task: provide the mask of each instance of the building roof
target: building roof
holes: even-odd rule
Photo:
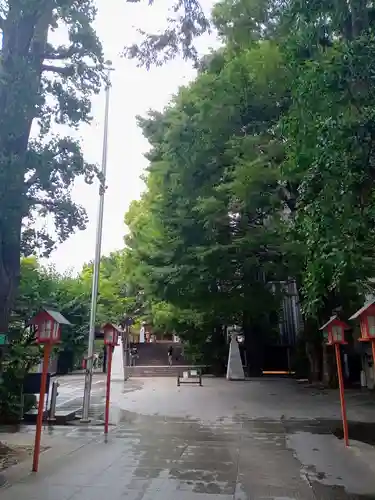
[[[372,305],[375,303],[375,299],[373,299],[371,300],[366,302],[362,308],[360,309],[349,318],[349,320],[353,320],[357,318],[363,313]]]

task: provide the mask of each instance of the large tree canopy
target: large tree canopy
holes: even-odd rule
[[[306,323],[316,333],[318,323],[340,306],[345,311],[352,310],[373,273],[374,223],[373,128],[374,91],[373,78],[373,4],[359,0],[344,2],[276,2],[264,0],[224,0],[214,6],[213,20],[225,46],[201,61],[198,77],[190,86],[183,88],[162,113],[153,112],[138,121],[151,146],[146,191],[141,200],[133,204],[125,218],[131,232],[126,239],[133,273],[149,295],[175,307],[174,311],[196,311],[216,331],[226,324],[242,321],[250,351],[256,352],[277,321],[276,307],[267,283],[294,277],[298,281]]]
[[[294,184],[297,207],[295,226],[297,238],[306,243],[305,264],[302,280],[305,309],[312,316],[326,315],[343,301],[343,294],[357,292],[374,273],[373,259],[374,239],[374,105],[375,89],[372,76],[374,70],[373,53],[375,41],[369,20],[373,11],[366,3],[353,1],[349,8],[345,2],[339,2],[338,7],[322,2],[306,2],[292,19],[294,33],[285,45],[286,61],[293,77],[292,96],[293,105],[282,123],[287,146],[287,156],[284,170],[286,177]]]
[[[171,105],[163,114],[151,113],[147,119],[140,119],[140,124],[151,145],[149,175],[147,181],[148,190],[140,202],[134,203],[126,218],[131,233],[126,241],[130,249],[131,257],[147,288],[161,300],[166,300],[179,308],[195,310],[206,315],[214,328],[238,322],[242,323],[249,332],[248,338],[256,343],[261,337],[260,332],[272,329],[269,316],[274,307],[270,290],[265,285],[265,279],[274,281],[287,276],[283,245],[279,232],[280,207],[277,176],[278,166],[283,156],[282,147],[273,129],[283,111],[288,104],[287,81],[282,56],[276,45],[271,42],[261,42],[235,56],[230,51],[217,54],[192,85],[182,90]],[[267,301],[270,308],[259,307]]]
[[[176,2],[165,32],[144,35],[144,41],[124,51],[144,65],[161,64],[179,52],[197,62],[197,80],[179,91],[165,110],[138,119],[150,146],[145,195],[131,206],[125,218],[129,228],[125,250],[102,260],[99,314],[110,311],[113,320],[131,314],[150,318],[159,329],[173,329],[203,345],[208,340],[223,344],[226,324],[243,324],[253,373],[261,373],[262,347],[277,330],[279,299],[276,283],[292,277],[297,280],[306,321],[312,330],[335,309],[351,310],[373,273],[374,223],[374,46],[374,4],[363,0],[327,1],[222,0],[213,7],[212,21],[224,45],[198,62],[193,39],[209,29],[207,18],[198,1]],[[1,58],[0,66],[0,330],[6,330],[19,272],[19,257],[38,250],[47,254],[54,245],[85,224],[85,212],[70,198],[70,189],[77,175],[92,181],[97,169],[85,163],[78,142],[54,133],[59,123],[75,127],[90,120],[90,96],[98,91],[103,77],[103,51],[92,27],[96,12],[92,0],[34,0],[20,2],[0,1]],[[87,266],[78,280],[77,297],[91,281],[91,267]],[[52,44],[59,28],[68,34],[64,45]]]
[[[85,162],[78,142],[71,138],[58,135],[56,125],[63,124],[76,128],[79,124],[90,120],[90,95],[99,91],[103,70],[103,58],[101,45],[92,26],[96,13],[93,0],[33,0],[22,2],[10,0],[1,2],[0,17],[1,44],[0,53],[0,273],[0,331],[7,331],[10,309],[15,295],[19,272],[20,251],[27,255],[36,250],[48,254],[56,241],[63,241],[76,229],[84,229],[86,221],[85,210],[70,197],[70,189],[77,176],[83,176],[90,183],[95,175],[95,167]],[[66,43],[59,45],[53,43],[55,32],[61,40],[61,33],[65,34]],[[37,134],[30,136],[33,127],[37,130]],[[42,219],[47,220],[46,224],[39,223]]]

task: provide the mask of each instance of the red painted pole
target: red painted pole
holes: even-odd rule
[[[335,343],[335,349],[337,368],[339,384],[340,399],[341,407],[342,419],[343,427],[344,441],[346,446],[349,446],[348,429],[348,425],[346,412],[346,408],[344,390],[344,386],[342,370],[342,365],[341,361],[340,348],[338,343]]]
[[[373,373],[375,377],[375,339],[372,339],[371,342],[372,351],[373,363]]]
[[[112,345],[108,345],[107,350],[107,373],[106,394],[105,415],[105,419],[104,432],[106,436],[108,433],[109,418],[110,398],[111,375],[112,357],[113,350],[113,346]]]
[[[45,402],[46,385],[48,369],[49,360],[51,348],[51,344],[47,342],[44,346],[43,366],[42,371],[40,394],[38,406],[38,411],[36,427],[35,439],[32,472],[38,472],[40,449],[41,434],[42,430],[44,408]]]

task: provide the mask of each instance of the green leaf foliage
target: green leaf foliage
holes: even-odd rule
[[[148,189],[140,201],[133,203],[125,219],[130,231],[126,240],[129,256],[147,293],[180,309],[195,311],[204,317],[207,335],[211,335],[217,325],[243,324],[246,329],[255,324],[257,332],[272,330],[270,314],[277,306],[265,282],[288,276],[283,259],[283,242],[280,236],[280,204],[277,172],[283,156],[283,148],[274,130],[283,110],[288,104],[287,78],[281,53],[275,43],[263,41],[236,55],[230,51],[222,53],[221,61],[215,60],[189,87],[183,88],[163,114],[153,113],[139,122],[152,147],[148,157],[150,163],[147,180]],[[259,304],[270,306],[264,309]]]
[[[220,332],[220,325],[243,323],[248,349],[256,351],[276,329],[279,297],[271,294],[267,283],[294,277],[299,285],[307,331],[316,331],[318,324],[339,309],[343,315],[355,309],[370,288],[368,280],[373,276],[374,216],[373,101],[374,9],[372,3],[356,0],[345,2],[302,1],[278,2],[258,0],[224,0],[215,5],[212,18],[225,45],[217,52],[209,54],[200,62],[198,76],[192,84],[181,89],[162,113],[153,111],[138,121],[151,146],[146,181],[147,189],[141,200],[133,203],[125,219],[130,231],[126,239],[127,257],[132,264],[132,272],[151,301],[165,302],[180,311],[196,311],[204,319],[200,340],[212,332]]]
[[[97,169],[84,161],[79,143],[70,137],[59,136],[57,127],[60,123],[76,129],[82,123],[90,122],[91,96],[99,91],[103,77],[103,59],[102,48],[93,28],[96,11],[93,0],[76,1],[72,0],[31,0],[27,2],[1,2],[0,25],[1,38],[0,53],[0,289],[0,330],[7,330],[9,314],[15,295],[20,272],[19,256],[21,252],[26,256],[36,252],[48,255],[58,241],[64,241],[74,230],[85,228],[86,216],[84,209],[71,198],[71,188],[76,178],[82,175],[88,183],[92,181]],[[52,44],[51,32],[65,31],[66,44],[59,46]],[[40,224],[40,218],[46,219],[49,224]],[[37,131],[31,136],[31,129]]]
[[[302,288],[306,313],[312,317],[326,316],[335,307],[351,308],[350,303],[359,299],[359,295],[368,289],[368,279],[373,276],[374,221],[373,142],[374,117],[373,106],[375,88],[373,82],[374,64],[372,56],[375,41],[371,25],[372,8],[355,1],[351,13],[343,3],[331,18],[333,6],[319,1],[311,8],[310,2],[306,2],[301,21],[294,18],[294,34],[290,36],[284,48],[293,79],[292,96],[293,103],[282,124],[283,133],[288,146],[283,175],[295,186],[296,210],[294,221],[295,237],[305,243],[305,263],[302,275]],[[361,13],[361,22],[355,19],[357,8]]]

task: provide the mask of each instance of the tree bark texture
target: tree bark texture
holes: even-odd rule
[[[15,2],[9,2],[9,11],[3,24],[0,69],[0,237],[0,332],[7,332],[10,315],[17,289],[20,271],[21,228],[23,219],[28,213],[25,182],[26,166],[26,156],[32,123],[38,112],[38,104],[42,73],[43,56],[47,42],[48,31],[52,15],[52,0],[40,0],[38,8],[34,5],[23,9]]]

